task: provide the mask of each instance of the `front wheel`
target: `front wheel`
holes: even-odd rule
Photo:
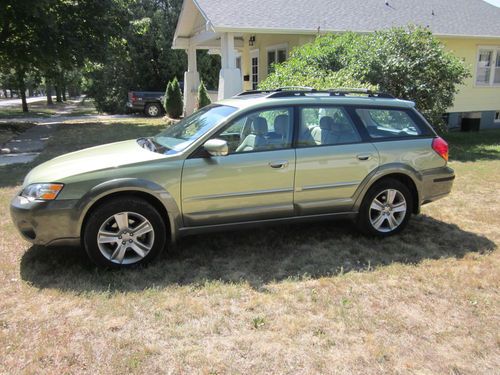
[[[395,234],[403,230],[407,225],[411,215],[413,204],[413,197],[408,187],[399,181],[394,179],[384,179],[370,188],[365,197],[360,208],[357,221],[358,228],[364,233],[380,237],[384,237]]]
[[[164,249],[166,242],[166,231],[164,223],[158,211],[146,201],[133,197],[117,197],[100,206],[92,212],[85,226],[83,237],[84,246],[89,257],[96,265],[108,268],[124,268],[147,263],[156,257]]]

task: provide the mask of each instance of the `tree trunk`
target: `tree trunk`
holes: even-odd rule
[[[64,72],[62,72],[60,78],[60,82],[62,94],[63,101],[65,101],[67,100],[66,95],[66,84],[65,79]]]
[[[47,105],[53,105],[52,94],[52,87],[50,82],[46,77],[45,83],[46,81],[46,91],[47,101]]]
[[[56,97],[56,102],[60,103],[62,102],[61,91],[60,87],[59,85],[55,85]]]
[[[6,98],[8,98],[8,94],[7,89],[3,89],[5,99]]]
[[[10,97],[12,100],[13,96],[13,91],[14,90],[10,89]]]
[[[28,112],[28,105],[26,99],[26,88],[24,79],[25,75],[25,73],[23,70],[19,70],[16,72],[17,76],[18,86],[20,93],[22,101],[22,108],[23,112]]]

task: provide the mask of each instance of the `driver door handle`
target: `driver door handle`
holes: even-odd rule
[[[360,161],[365,161],[370,159],[372,158],[372,154],[359,154],[358,156],[357,154],[357,159],[362,160]]]
[[[282,169],[287,167],[289,163],[287,160],[283,160],[281,161],[275,161],[269,162],[269,166],[274,169]]]

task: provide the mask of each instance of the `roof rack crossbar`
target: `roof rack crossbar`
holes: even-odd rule
[[[310,87],[290,86],[269,90],[254,90],[246,91],[236,95],[237,97],[241,96],[257,94],[267,94],[266,97],[271,98],[285,97],[304,96],[311,94],[327,94],[330,96],[341,96],[361,94],[369,97],[380,98],[395,99],[395,97],[388,93],[374,91],[364,88],[335,88],[323,90],[317,90]]]

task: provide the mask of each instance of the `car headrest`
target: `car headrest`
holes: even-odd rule
[[[253,119],[252,127],[253,131],[253,134],[258,135],[265,135],[268,131],[268,126],[267,121],[265,118],[261,117],[257,117]]]
[[[286,135],[288,128],[289,120],[289,116],[287,115],[279,115],[275,118],[274,123],[274,131],[279,134],[284,135]]]
[[[320,120],[320,128],[323,130],[332,130],[334,124],[334,120],[331,117],[327,116],[323,116]]]

